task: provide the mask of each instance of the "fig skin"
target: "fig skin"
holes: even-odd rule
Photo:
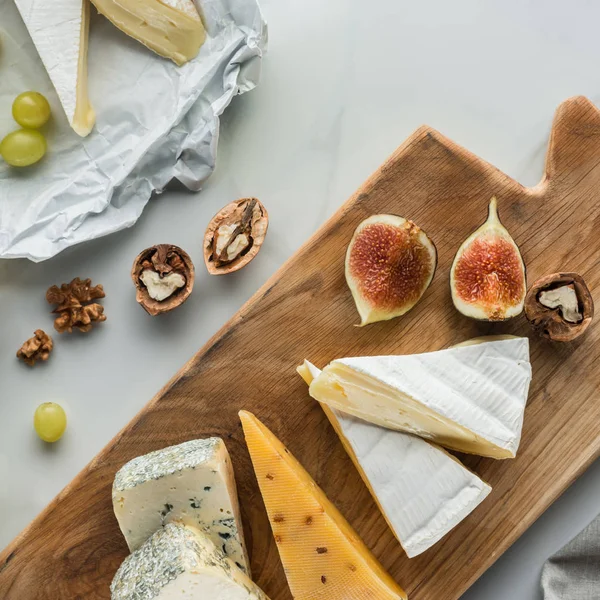
[[[490,201],[487,221],[468,237],[458,250],[451,269],[450,280],[452,299],[456,309],[464,315],[473,319],[489,321],[503,321],[517,316],[522,313],[526,294],[526,277],[525,266],[518,246],[498,218],[497,201],[494,196]]]
[[[401,316],[413,308],[421,298],[433,279],[437,263],[437,252],[434,244],[420,228],[411,221],[395,215],[374,215],[359,224],[348,247],[346,255],[345,270],[346,280],[351,291],[361,319],[360,326]]]

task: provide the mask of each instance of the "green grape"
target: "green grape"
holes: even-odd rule
[[[46,98],[41,93],[30,91],[20,94],[14,101],[12,107],[12,113],[13,117],[18,124],[25,128],[38,128],[43,126],[49,119],[51,112],[50,106]]]
[[[0,142],[0,155],[9,165],[17,167],[24,167],[32,165],[40,160],[46,153],[47,146],[45,137],[38,131],[30,129],[21,129],[10,133]]]
[[[58,404],[51,402],[47,402],[40,405],[36,410],[34,416],[34,427],[36,432],[41,439],[46,442],[57,442],[63,435],[67,425],[67,419],[64,409]]]

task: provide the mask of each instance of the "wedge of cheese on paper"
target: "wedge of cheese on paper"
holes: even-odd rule
[[[430,548],[470,514],[491,492],[491,487],[444,450],[415,436],[397,431],[386,429],[322,405],[327,416],[394,534],[401,544],[410,559]],[[320,370],[306,360],[297,370],[308,385],[320,374]]]
[[[210,539],[197,529],[177,523],[172,523],[159,530],[135,552],[126,558],[114,577],[111,587],[111,600],[195,600],[202,598],[213,600],[268,600],[267,596],[229,559],[214,545]]]
[[[315,399],[331,407],[384,427],[412,433],[454,450],[501,459],[515,457],[519,445],[531,376],[528,338],[510,338],[459,346],[425,354],[346,358],[332,361],[310,384],[309,393]]]
[[[90,6],[88,0],[15,0],[18,9],[58,96],[71,126],[78,135],[85,136],[89,134],[95,124],[95,114],[88,99],[87,82],[87,54]]]
[[[244,542],[242,525],[234,475],[229,454],[222,439],[214,437],[189,441],[138,457],[125,464],[117,473],[113,485],[112,495],[114,511],[130,550],[135,551],[156,531],[167,523],[178,522],[195,527],[203,532],[243,571],[249,572],[249,563]]]
[[[389,600],[406,599],[406,594],[385,571],[341,514],[298,462],[275,436],[251,413],[242,410],[240,417],[249,451],[291,592],[295,600]]]
[[[200,16],[193,0],[92,0],[98,11],[124,32],[161,56],[171,59],[180,66],[196,57],[207,36]]]

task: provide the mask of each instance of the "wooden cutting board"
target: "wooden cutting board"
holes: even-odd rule
[[[600,326],[596,321],[581,339],[569,344],[553,344],[534,337],[523,315],[505,324],[478,323],[461,316],[452,306],[448,282],[451,263],[459,244],[485,220],[489,197],[498,196],[501,218],[522,249],[530,283],[541,276],[559,270],[580,272],[599,302],[600,296],[600,112],[581,96],[562,103],[555,116],[543,182],[528,189],[426,126],[418,129],[364,185],[238,313],[0,556],[0,598],[17,600],[109,598],[109,584],[127,549],[111,509],[111,484],[116,470],[134,456],[190,439],[217,435],[223,437],[233,457],[254,576],[272,600],[291,599],[245,445],[237,414],[241,408],[254,412],[279,436],[322,487],[413,600],[456,600],[600,454]],[[429,551],[409,561],[391,533],[318,404],[310,399],[294,368],[306,357],[320,366],[339,356],[433,351],[489,332],[530,336],[534,375],[519,454],[515,460],[500,461],[470,457],[464,461],[493,486],[493,492],[474,513]],[[359,320],[344,278],[344,254],[357,223],[373,213],[395,213],[416,221],[438,245],[439,265],[433,283],[420,303],[404,317],[362,328],[353,326]]]

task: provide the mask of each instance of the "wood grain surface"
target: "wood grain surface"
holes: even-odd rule
[[[218,333],[0,556],[0,598],[13,600],[109,598],[109,584],[127,550],[111,508],[111,484],[116,470],[134,456],[194,438],[217,435],[225,439],[234,463],[255,580],[273,600],[291,599],[236,414],[242,408],[253,412],[286,443],[413,600],[456,600],[600,454],[600,325],[596,321],[583,337],[570,344],[555,344],[534,337],[523,315],[503,324],[478,323],[461,316],[452,306],[448,281],[452,259],[463,239],[485,220],[489,197],[497,195],[501,219],[522,249],[529,281],[558,270],[582,273],[598,302],[600,298],[600,112],[581,96],[563,103],[555,115],[543,181],[532,189],[523,186],[426,126],[418,129],[305,246]],[[318,404],[309,398],[306,387],[294,369],[306,357],[320,367],[340,356],[422,352],[440,349],[480,334],[505,333],[530,336],[534,377],[525,418],[523,441],[516,459],[504,461],[467,457],[464,461],[493,486],[493,492],[476,511],[432,549],[409,561],[387,526]],[[344,254],[357,223],[375,213],[395,213],[414,220],[436,242],[440,262],[432,284],[420,303],[404,317],[362,328],[344,277]]]

